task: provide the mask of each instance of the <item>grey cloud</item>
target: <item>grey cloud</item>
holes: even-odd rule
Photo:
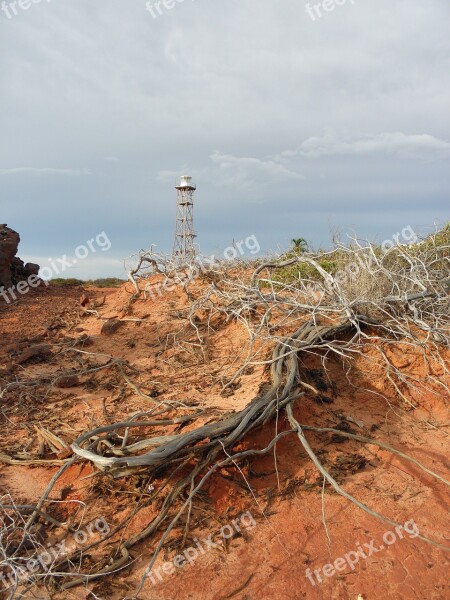
[[[446,0],[396,2],[385,0],[349,2],[313,22],[299,0],[269,0],[185,1],[153,20],[143,0],[60,0],[37,3],[8,21],[0,12],[0,85],[2,94],[0,164],[0,207],[3,220],[22,233],[22,257],[63,255],[99,231],[107,231],[113,241],[112,262],[93,256],[88,275],[97,267],[99,276],[124,272],[120,258],[155,242],[162,251],[171,249],[175,211],[175,179],[189,172],[197,182],[195,217],[200,243],[205,252],[227,246],[233,238],[256,233],[263,248],[277,248],[300,234],[317,243],[329,242],[332,226],[356,231],[362,236],[388,237],[407,224],[420,228],[448,220],[450,105],[448,72],[450,3]],[[80,277],[88,266],[79,264]]]
[[[4,169],[0,169],[0,176],[13,175],[56,175],[79,176],[89,175],[90,171],[87,169],[69,169],[47,168],[21,167],[13,167],[15,168]]]

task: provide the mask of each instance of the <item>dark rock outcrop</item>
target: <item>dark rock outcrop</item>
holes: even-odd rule
[[[31,263],[24,264],[22,260],[16,256],[20,240],[20,235],[5,224],[0,224],[0,287],[10,288],[19,282],[25,280],[32,275],[38,275],[39,271],[39,265]]]
[[[13,260],[16,254],[20,240],[19,235],[4,224],[0,224],[0,286],[10,287],[13,283]]]

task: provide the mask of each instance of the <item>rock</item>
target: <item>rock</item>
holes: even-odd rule
[[[86,334],[84,334],[80,336],[75,340],[75,346],[78,347],[89,347],[93,345],[94,344],[94,340],[89,336]]]
[[[51,347],[47,344],[38,344],[31,346],[22,352],[16,360],[17,364],[22,364],[27,362],[32,359],[36,359],[45,360],[51,357],[52,355]]]
[[[104,324],[101,329],[101,334],[104,335],[112,335],[117,332],[117,331],[123,324],[123,322],[118,319],[108,319]]]
[[[55,382],[56,387],[61,388],[68,388],[75,387],[79,385],[79,379],[77,375],[68,375],[64,376],[59,376]]]
[[[13,257],[11,260],[11,269],[18,272],[23,270],[24,268],[24,263],[21,259],[17,257]]]
[[[20,240],[19,235],[4,224],[0,225],[0,286],[10,287],[13,283],[12,278],[12,261],[16,254]]]
[[[90,302],[90,298],[85,294],[83,294],[80,299],[80,304],[83,308],[84,307]]]
[[[37,276],[39,274],[40,266],[34,263],[27,263],[24,268],[25,274],[28,276],[35,275]]]
[[[22,260],[16,256],[20,241],[20,237],[18,233],[14,231],[5,224],[0,224],[0,288],[4,287],[7,289],[26,279],[32,275],[38,276],[39,270],[39,265],[31,263],[24,264]]]

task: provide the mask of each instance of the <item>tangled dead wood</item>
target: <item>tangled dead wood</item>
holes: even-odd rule
[[[226,466],[237,465],[247,458],[273,451],[281,437],[295,434],[315,467],[335,491],[372,516],[402,529],[401,524],[367,506],[344,490],[331,475],[309,443],[305,432],[329,433],[379,447],[408,461],[443,484],[450,486],[449,482],[407,454],[375,439],[330,428],[305,426],[294,416],[293,405],[300,406],[305,392],[320,393],[303,376],[298,359],[315,353],[325,361],[331,354],[350,361],[369,347],[378,353],[388,380],[406,407],[415,405],[407,391],[418,386],[435,394],[436,387],[448,396],[448,368],[441,351],[450,344],[449,313],[449,244],[435,234],[422,243],[409,247],[397,247],[383,253],[371,244],[362,245],[356,239],[350,247],[339,245],[331,252],[291,254],[282,258],[276,257],[253,265],[253,272],[246,263],[209,262],[207,268],[195,264],[179,266],[169,258],[150,252],[141,254],[137,267],[129,272],[134,287],[133,302],[141,297],[146,298],[155,283],[141,267],[148,264],[160,277],[157,285],[181,285],[191,302],[184,314],[186,326],[192,328],[201,346],[220,320],[238,321],[248,334],[248,345],[223,377],[223,389],[230,387],[250,366],[263,365],[269,370],[270,385],[241,411],[176,434],[152,436],[148,429],[195,422],[205,413],[179,403],[159,402],[156,407],[129,420],[100,427],[84,433],[72,443],[74,457],[60,468],[23,527],[24,535],[28,533],[42,514],[53,486],[64,471],[77,460],[90,461],[98,470],[116,478],[141,473],[149,477],[166,475],[166,482],[157,494],[167,491],[157,515],[143,530],[122,542],[114,556],[121,555],[92,573],[67,572],[68,559],[53,564],[52,577],[64,572],[62,590],[90,582],[132,564],[130,550],[142,540],[159,534],[160,538],[146,572],[134,597],[138,597],[159,553],[182,516],[191,509],[193,500],[214,473]],[[400,341],[423,354],[424,363],[440,365],[443,375],[435,376],[431,367],[426,381],[419,381],[394,364],[389,356],[388,347]],[[252,432],[283,415],[291,428],[277,433],[266,447],[242,451],[234,450]],[[133,444],[128,443],[129,430],[142,430],[141,439]],[[450,549],[424,535],[419,538],[440,548]],[[108,537],[125,527],[123,522]],[[128,384],[139,389],[124,375]],[[53,579],[46,573],[45,582]],[[72,563],[79,555],[70,556]]]

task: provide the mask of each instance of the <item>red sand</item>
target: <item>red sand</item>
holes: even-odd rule
[[[293,434],[278,442],[275,453],[249,460],[239,470],[228,468],[211,479],[197,505],[208,513],[204,526],[191,533],[199,539],[217,535],[222,526],[231,522],[231,516],[250,511],[257,523],[220,547],[198,555],[192,565],[178,568],[154,586],[149,579],[140,597],[147,600],[225,600],[326,599],[377,600],[381,598],[429,600],[449,598],[447,553],[406,534],[400,539],[393,526],[379,522],[327,488],[322,494],[322,480]],[[137,303],[131,316],[122,311],[128,294],[123,290],[95,290],[98,302],[106,295],[104,306],[96,308],[101,318],[91,312],[80,316],[80,290],[47,289],[25,296],[19,304],[0,308],[0,387],[14,380],[28,381],[39,376],[52,380],[64,369],[77,369],[76,353],[61,351],[82,335],[90,336],[93,344],[83,349],[92,353],[91,366],[102,366],[111,355],[128,361],[141,372],[134,380],[158,399],[193,401],[215,410],[207,418],[217,418],[226,411],[242,409],[257,393],[266,376],[259,366],[241,377],[232,395],[223,394],[219,379],[234,372],[225,369],[244,347],[245,333],[235,324],[223,324],[210,339],[205,362],[198,347],[186,345],[186,352],[176,354],[165,340],[168,334],[182,330],[183,320],[175,311],[186,305],[185,297],[176,289],[169,296]],[[326,363],[333,385],[324,393],[328,402],[319,404],[309,395],[298,398],[295,415],[301,423],[332,427],[346,421],[356,433],[381,440],[411,455],[448,480],[448,399],[439,391],[415,391],[409,399],[419,407],[402,406],[381,369],[359,356],[353,363],[352,387],[345,376],[346,367],[335,359]],[[351,441],[336,443],[329,434],[306,433],[311,444],[347,491],[375,510],[402,524],[413,519],[420,533],[448,546],[448,488],[410,463],[374,446]],[[70,443],[83,431],[118,420],[154,405],[133,393],[113,371],[106,369],[83,378],[77,387],[61,389],[44,383],[21,392],[12,389],[3,396],[1,453],[15,456],[26,448],[31,458],[37,457],[36,423]],[[52,491],[52,499],[86,500],[90,518],[102,516],[111,526],[129,514],[137,495],[132,478],[114,480],[93,478],[90,464],[71,466]],[[111,578],[90,584],[95,596],[80,587],[53,598],[120,600],[133,595],[154,549],[154,541],[145,540],[132,549],[133,565]],[[9,492],[17,503],[36,502],[58,467],[0,465],[0,493]],[[400,344],[391,348],[389,358],[401,368],[420,377],[426,376],[423,358]],[[40,335],[40,343],[50,344],[55,355],[50,361],[16,364],[17,355]],[[274,436],[276,424],[271,423],[243,442],[239,448],[264,447]],[[142,530],[157,513],[151,506],[141,511],[127,526],[125,538]],[[126,321],[112,337],[99,334],[105,318],[143,319]],[[358,560],[353,569],[338,560],[360,548],[372,549],[371,555]],[[321,369],[320,361],[311,357],[300,366],[305,370]],[[157,560],[156,569],[176,554],[168,550]],[[29,598],[49,598],[43,590]],[[332,575],[331,562],[343,568]],[[377,357],[374,347],[365,358]],[[46,460],[58,458],[47,450]],[[278,431],[286,426],[280,420]]]

